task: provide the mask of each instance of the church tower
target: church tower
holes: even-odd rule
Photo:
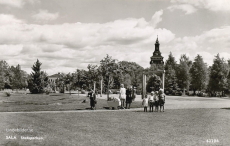
[[[151,59],[150,64],[152,67],[154,65],[159,66],[163,66],[164,64],[163,57],[161,55],[160,48],[160,44],[158,40],[158,35],[156,40],[155,47],[155,51],[153,52],[153,56],[149,58]]]

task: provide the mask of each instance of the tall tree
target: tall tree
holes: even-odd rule
[[[0,89],[3,89],[4,88],[6,84],[10,84],[10,75],[9,66],[7,62],[3,60],[1,61],[0,62]]]
[[[40,63],[38,59],[37,60],[33,66],[32,67],[33,72],[31,73],[29,78],[28,81],[28,87],[30,91],[32,94],[43,93],[44,91],[45,86],[47,81],[48,81],[47,74],[41,71],[41,67],[42,63]]]
[[[10,75],[12,76],[11,79],[11,85],[13,89],[21,89],[26,87],[27,85],[27,80],[26,82],[27,78],[27,74],[23,71],[22,72],[21,68],[19,64],[15,67],[12,66],[11,69],[12,74]]]
[[[181,54],[180,63],[178,66],[177,71],[178,86],[183,89],[183,94],[185,94],[185,89],[189,90],[189,87],[191,79],[190,74],[190,69],[192,64],[192,60],[191,62],[188,57],[184,54],[182,56]]]
[[[87,67],[88,70],[87,75],[88,82],[89,88],[93,88],[94,81],[95,82],[99,81],[99,75],[98,66],[96,65],[89,64]]]
[[[170,53],[167,60],[166,59],[165,68],[165,92],[168,94],[170,94],[174,91],[172,90],[177,90],[178,87],[177,82],[176,71],[177,65],[176,61],[171,52]]]
[[[193,90],[195,95],[195,91],[200,90],[198,91],[204,90],[206,89],[208,82],[208,69],[207,64],[204,63],[202,56],[198,55],[197,55],[194,61],[190,70],[191,78],[191,86],[190,86]]]
[[[107,97],[109,97],[109,92],[108,92],[110,88],[114,86],[114,78],[113,78],[116,74],[120,73],[119,67],[118,64],[117,64],[115,59],[111,59],[113,58],[107,54],[105,58],[100,61],[100,65],[99,70],[101,75],[102,75],[104,83],[105,83],[105,86],[107,90]]]
[[[220,57],[218,53],[217,56],[215,56],[214,62],[211,68],[210,74],[210,78],[208,88],[211,93],[212,91],[212,94],[217,91],[222,92],[222,96],[223,95],[223,91],[227,89],[227,78],[229,73],[229,69],[228,65],[224,59],[225,58],[220,58]]]

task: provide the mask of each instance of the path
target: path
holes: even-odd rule
[[[189,96],[185,97],[179,96],[166,96],[166,100],[165,109],[166,111],[172,109],[185,109],[204,108],[230,108],[230,99],[228,98],[221,98],[211,97],[213,98],[205,97],[197,97]],[[81,112],[111,112],[118,111],[116,112],[129,111],[141,111],[144,109],[140,108],[130,108],[132,109],[116,110],[99,109],[97,110],[79,110],[61,111],[39,111],[21,112],[0,112],[0,114],[7,113],[14,113],[18,114],[23,113],[62,113]],[[142,101],[140,94],[139,96],[138,94],[134,102],[137,101]],[[99,94],[97,98],[101,99],[105,99],[108,97],[105,95],[104,94],[101,98]],[[72,97],[77,99],[77,95],[73,95]],[[115,94],[111,96],[119,96]]]

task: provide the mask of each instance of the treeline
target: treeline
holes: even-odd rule
[[[166,60],[165,67],[165,73],[166,71],[165,80],[165,86],[166,92],[171,93],[172,93],[179,90],[178,89],[190,91],[193,91],[193,94],[200,93],[208,93],[210,97],[211,96],[224,96],[226,92],[227,93],[229,92],[230,82],[230,60],[226,61],[224,58],[220,58],[219,54],[216,55],[213,61],[213,62],[212,66],[208,66],[203,60],[202,56],[198,55],[195,57],[194,61],[190,60],[185,54],[181,55],[179,62],[179,63],[176,62],[171,52],[170,53],[168,59]]]
[[[21,69],[20,65],[14,66],[9,66],[7,62],[5,61],[0,61],[0,90],[5,89],[22,89],[27,87],[28,86],[27,79],[28,76],[26,72],[22,70]]]
[[[147,91],[155,90],[161,87],[162,82],[160,78],[162,76],[161,71],[165,70],[165,91],[168,94],[176,94],[177,92],[188,91],[192,91],[196,94],[196,91],[209,93],[210,96],[216,96],[217,92],[221,92],[222,96],[229,91],[230,83],[230,60],[226,61],[217,54],[214,59],[212,66],[208,66],[203,60],[202,56],[197,55],[193,61],[188,58],[185,54],[181,55],[178,64],[176,61],[171,52],[170,53],[163,68],[160,68],[161,72],[156,72],[156,65],[145,69],[134,62],[122,61],[117,60],[108,55],[100,61],[99,65],[88,64],[87,70],[83,70],[78,69],[73,73],[63,74],[65,73],[58,73],[58,79],[54,82],[48,79],[48,75],[43,71],[41,71],[41,63],[37,59],[32,68],[33,72],[29,75],[22,71],[19,65],[10,67],[5,61],[0,61],[0,89],[8,88],[15,89],[29,88],[31,93],[38,93],[49,92],[57,90],[63,92],[66,90],[86,90],[93,89],[93,85],[95,82],[97,90],[100,90],[101,80],[104,94],[110,89],[119,89],[121,83],[127,86],[131,85],[137,88],[137,92],[141,93],[142,83],[142,74],[144,73],[148,75],[147,82]],[[152,75],[154,70],[157,75]]]

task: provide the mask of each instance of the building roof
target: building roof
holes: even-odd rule
[[[58,74],[54,74],[50,76],[47,77],[52,78],[58,78],[60,76]]]

